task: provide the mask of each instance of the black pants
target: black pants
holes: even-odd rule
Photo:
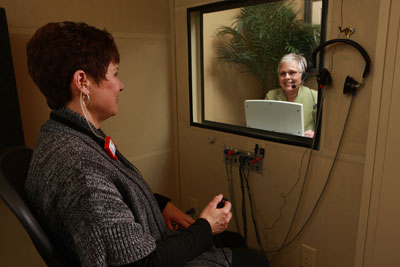
[[[232,250],[232,267],[269,267],[269,262],[265,255],[258,251],[248,249],[246,243],[244,239],[240,234],[235,232],[226,231],[213,237],[216,247],[221,247],[221,246],[229,248]]]

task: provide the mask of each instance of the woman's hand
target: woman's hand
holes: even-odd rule
[[[192,218],[181,210],[176,207],[172,202],[168,202],[163,211],[162,214],[166,223],[167,227],[173,230],[175,230],[180,226],[184,228],[185,228],[189,227],[193,222],[194,224],[194,219]],[[173,224],[177,224],[175,228],[174,228]]]
[[[313,138],[314,136],[314,131],[310,130],[307,130],[304,134],[305,137]]]
[[[218,202],[222,201],[223,195],[221,194],[214,197],[212,201],[204,208],[199,217],[207,220],[210,224],[212,231],[213,235],[221,233],[226,230],[230,221],[232,217],[231,208],[231,203],[226,200],[223,208],[217,209]]]

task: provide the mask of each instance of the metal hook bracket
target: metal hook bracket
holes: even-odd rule
[[[353,33],[354,35],[355,29],[351,27],[347,27],[342,29],[342,28],[340,25],[339,28],[340,32],[345,34],[346,36],[346,40],[347,38],[348,40]]]

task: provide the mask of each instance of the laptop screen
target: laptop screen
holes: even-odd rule
[[[252,128],[295,135],[304,136],[304,125],[303,104],[283,101],[269,100],[244,100],[245,109],[246,123],[247,127]]]

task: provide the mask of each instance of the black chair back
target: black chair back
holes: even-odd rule
[[[41,227],[31,211],[27,203],[24,191],[24,185],[28,172],[30,162],[32,155],[32,150],[23,146],[13,146],[3,149],[0,153],[0,196],[17,218],[29,235],[34,245],[47,265],[51,267],[72,267],[73,265],[59,253],[53,245],[48,237]]]

